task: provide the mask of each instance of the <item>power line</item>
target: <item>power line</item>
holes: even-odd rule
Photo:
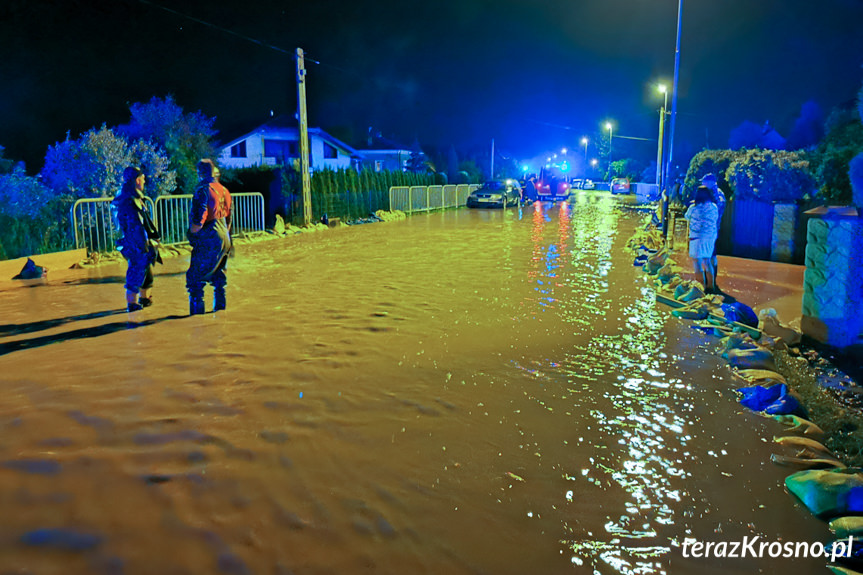
[[[260,46],[294,57],[295,51],[282,48],[218,25],[164,6],[149,0],[136,0],[140,3],[171,13],[180,17],[194,22],[237,37]],[[305,52],[304,57],[305,61],[346,73],[350,73],[360,75],[360,73],[319,61],[310,57]]]
[[[242,34],[206,21],[147,0],[138,0],[139,3],[151,6],[203,25],[240,38],[269,49],[289,55],[293,57],[296,53],[291,50],[287,50]],[[321,63],[308,59],[317,64]]]

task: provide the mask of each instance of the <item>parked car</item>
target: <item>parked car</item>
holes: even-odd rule
[[[610,187],[612,194],[630,194],[630,182],[628,178],[615,178],[611,182]]]
[[[590,190],[592,190],[596,188],[596,187],[595,183],[591,180],[589,179],[585,179],[581,189]]]
[[[583,189],[586,180],[585,180],[581,178],[573,178],[571,182],[572,184],[572,189]]]
[[[481,187],[471,192],[467,199],[466,205],[470,208],[485,207],[495,207],[504,208],[508,206],[517,205],[522,195],[522,188],[516,180],[508,179],[506,180],[485,182]]]

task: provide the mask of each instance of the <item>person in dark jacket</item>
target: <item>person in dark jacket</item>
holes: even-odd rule
[[[153,267],[159,256],[157,245],[160,235],[150,216],[149,211],[145,204],[143,192],[146,178],[139,168],[133,166],[125,169],[123,176],[123,184],[120,191],[111,203],[121,235],[116,246],[128,263],[125,283],[127,311],[133,312],[152,305]]]
[[[214,289],[214,300],[213,311],[225,310],[226,306],[226,290],[227,280],[226,271],[227,259],[232,247],[232,241],[230,236],[232,203],[230,193],[217,179],[218,170],[211,160],[205,159],[199,162],[197,167],[199,182],[193,197],[189,217],[189,238],[192,249],[190,265],[186,275],[186,285],[189,295],[190,315],[203,314],[205,310],[204,301],[204,288],[207,283],[212,284]]]

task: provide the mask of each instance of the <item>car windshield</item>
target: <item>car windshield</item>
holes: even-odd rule
[[[505,188],[504,184],[500,182],[494,181],[490,182],[486,182],[483,186],[483,188],[493,190],[501,190]]]

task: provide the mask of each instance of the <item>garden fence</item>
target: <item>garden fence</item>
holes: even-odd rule
[[[403,186],[390,187],[390,210],[399,210],[407,213],[427,211],[464,206],[471,191],[478,189],[478,185],[460,184],[462,185]]]

